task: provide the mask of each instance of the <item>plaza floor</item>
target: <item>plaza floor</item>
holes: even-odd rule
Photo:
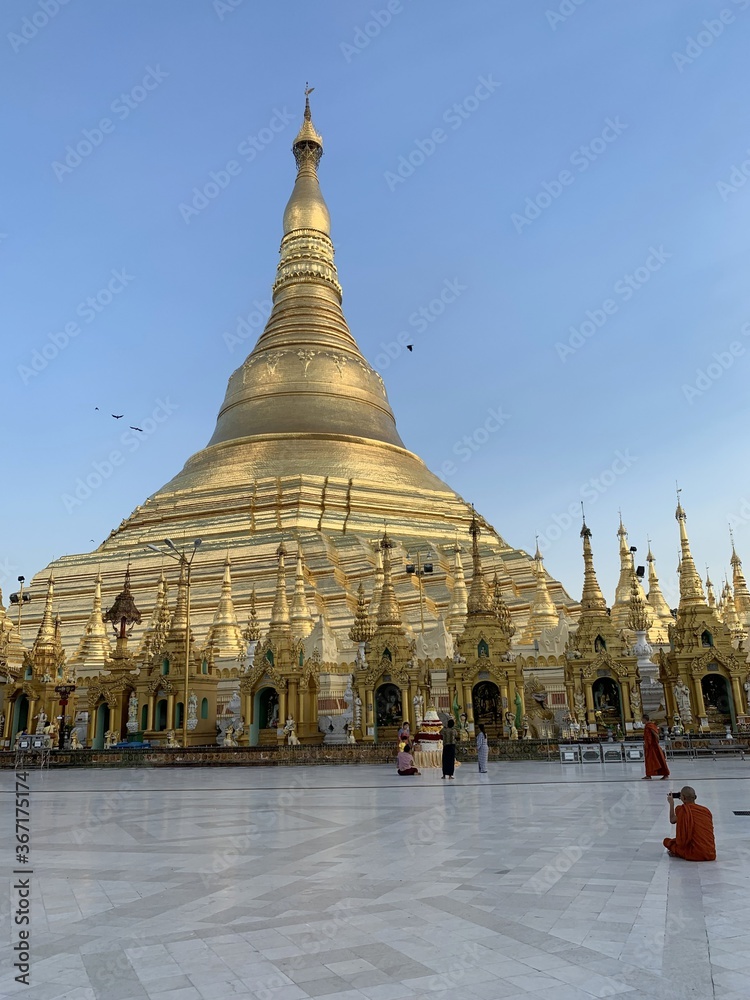
[[[399,1000],[403,998],[515,1000],[584,1000],[622,995],[630,1000],[746,1000],[750,993],[750,816],[734,815],[750,808],[750,760],[676,761],[670,781],[642,781],[638,764],[490,763],[487,776],[465,764],[450,782],[431,771],[415,778],[399,778],[391,767],[365,766],[31,772],[31,903],[30,944],[31,986],[16,983],[10,942],[18,934],[5,901],[0,916],[0,996],[22,996],[27,1000],[140,1000],[222,1000],[241,996],[266,1000]],[[665,792],[689,782],[714,815],[718,855],[716,863],[693,864],[668,857],[660,842],[670,833]],[[0,834],[4,901],[14,894],[13,774],[0,773]]]

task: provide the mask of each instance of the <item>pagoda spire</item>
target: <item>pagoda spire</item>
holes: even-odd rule
[[[472,537],[472,556],[473,574],[467,602],[468,615],[485,614],[491,612],[491,600],[484,576],[479,548],[479,539],[481,532],[474,512],[472,507],[472,518],[469,530]]]
[[[248,613],[248,622],[243,632],[243,638],[247,644],[256,643],[260,640],[261,634],[260,622],[257,615],[255,586],[251,592]]]
[[[556,628],[559,622],[559,615],[549,593],[543,562],[543,557],[539,549],[537,538],[534,560],[534,572],[536,579],[536,591],[531,606],[529,619],[522,638],[522,644],[529,644],[540,637],[543,629],[551,629]]]
[[[615,594],[615,601],[612,607],[612,618],[613,624],[618,631],[624,628],[629,628],[629,622],[631,611],[631,595],[634,588],[639,592],[645,603],[645,598],[640,581],[636,575],[633,552],[628,544],[628,536],[620,513],[618,533],[619,545],[620,573]]]
[[[143,636],[139,653],[140,657],[147,658],[153,653],[160,652],[170,631],[171,621],[171,614],[168,604],[168,586],[165,573],[162,567],[157,587],[157,595],[151,617]]]
[[[581,603],[582,612],[607,612],[607,606],[596,575],[590,539],[592,534],[584,519],[580,535],[583,541],[584,579]]]
[[[680,609],[706,606],[706,601],[700,577],[696,568],[691,552],[686,527],[686,521],[687,517],[681,505],[678,489],[678,501],[675,516],[679,526],[681,546],[680,583]]]
[[[351,641],[359,645],[363,644],[369,641],[373,634],[374,628],[372,621],[368,613],[368,603],[365,595],[363,583],[360,581],[357,593],[357,607],[353,624],[349,631],[349,637]]]
[[[372,619],[376,620],[382,592],[384,575],[383,566],[383,554],[378,541],[376,548],[376,556],[375,575],[372,595],[369,606],[369,613]]]
[[[734,604],[739,620],[746,628],[750,627],[750,592],[742,568],[742,562],[735,549],[733,533],[730,526],[732,554],[730,562],[732,567],[733,575]]]
[[[208,631],[207,646],[217,657],[235,659],[245,654],[246,648],[238,622],[232,596],[231,563],[231,558],[228,552],[225,557],[223,578],[218,606]]]
[[[457,539],[454,548],[454,558],[453,591],[447,617],[447,627],[452,634],[456,635],[462,632],[465,624],[468,607],[468,595],[462,561],[460,544]]]
[[[102,576],[99,570],[95,580],[94,594],[91,613],[75,653],[70,664],[85,667],[95,666],[103,667],[111,657],[111,646],[102,611]]]
[[[378,627],[390,626],[395,627],[402,627],[401,613],[392,581],[391,572],[390,551],[394,546],[385,530],[380,543],[383,562],[383,584],[378,608],[377,621]]]
[[[735,597],[728,579],[725,580],[722,596],[722,619],[725,626],[727,627],[734,638],[741,636],[745,637],[747,634],[743,627],[743,623],[737,611]]]
[[[307,600],[305,588],[304,567],[301,547],[298,546],[296,559],[295,582],[291,613],[291,622],[293,634],[299,638],[307,638],[313,630],[314,624]]]
[[[706,566],[706,577],[705,584],[708,607],[711,608],[717,608],[717,603],[713,586],[713,584],[710,578],[708,566]]]
[[[652,613],[653,619],[652,627],[653,631],[652,640],[661,643],[668,641],[668,627],[674,623],[674,618],[661,590],[655,564],[655,559],[652,553],[649,540],[647,560],[649,588],[647,601]]]
[[[313,123],[310,102],[311,88],[307,87],[302,125],[291,147],[297,167],[296,181],[283,215],[283,233],[270,317],[249,358],[231,377],[210,445],[232,441],[238,444],[259,435],[272,434],[294,437],[303,434],[355,437],[403,448],[381,379],[364,358],[348,326],[341,307],[342,291],[335,264],[329,211],[319,185],[318,168],[323,152],[323,141]]]
[[[492,609],[500,624],[502,630],[509,642],[516,630],[509,610],[503,598],[501,585],[496,571],[493,578],[492,590],[493,594]]]
[[[271,630],[276,631],[290,628],[290,615],[286,589],[286,569],[285,565],[286,549],[282,541],[279,545],[277,551],[277,574],[275,595],[271,613],[270,626]]]
[[[37,635],[32,648],[32,653],[35,657],[39,653],[55,653],[55,617],[53,612],[54,590],[54,578],[51,573],[48,579],[44,609]]]

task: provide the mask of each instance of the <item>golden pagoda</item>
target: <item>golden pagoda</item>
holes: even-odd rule
[[[334,260],[330,216],[317,178],[324,142],[313,124],[308,91],[301,128],[292,145],[297,175],[285,210],[271,316],[249,356],[231,376],[212,437],[177,474],[134,510],[94,552],[63,556],[36,576],[31,587],[39,593],[54,573],[56,602],[62,613],[61,645],[77,662],[89,658],[88,673],[99,673],[108,643],[97,622],[103,592],[117,595],[127,564],[133,598],[145,612],[143,624],[133,626],[132,656],[150,664],[152,690],[138,708],[139,729],[152,730],[159,713],[158,654],[170,627],[166,588],[177,584],[177,566],[163,569],[161,556],[149,549],[167,538],[203,541],[192,570],[190,626],[196,638],[196,671],[207,661],[210,676],[222,656],[221,681],[225,685],[246,675],[263,643],[255,639],[251,660],[243,663],[238,621],[247,619],[254,590],[253,618],[266,624],[276,611],[279,545],[298,555],[289,626],[289,651],[303,641],[305,662],[333,634],[340,648],[341,693],[354,669],[358,646],[349,636],[357,610],[359,585],[370,598],[370,619],[383,608],[382,534],[387,521],[392,584],[409,650],[421,616],[426,630],[463,631],[467,594],[455,539],[467,538],[472,522],[481,528],[481,559],[490,579],[497,573],[513,626],[521,635],[535,597],[544,592],[545,609],[576,609],[576,603],[526,552],[511,548],[498,533],[401,441],[383,381],[359,350],[342,311],[342,292]],[[422,548],[434,553],[434,573],[417,588],[404,569],[406,552]],[[256,724],[261,687],[272,685],[265,673],[244,689],[255,721],[245,718],[246,732]],[[177,684],[168,717],[176,729],[184,711]],[[35,602],[22,627],[27,642],[40,624]],[[366,704],[362,726],[376,729],[377,705]],[[205,695],[213,705],[213,689]]]

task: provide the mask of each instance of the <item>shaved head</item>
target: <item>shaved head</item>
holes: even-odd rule
[[[695,790],[690,786],[684,786],[681,790],[681,798],[683,802],[695,802],[697,797]]]

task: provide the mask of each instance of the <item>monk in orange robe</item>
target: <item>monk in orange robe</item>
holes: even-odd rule
[[[659,744],[659,731],[655,723],[651,722],[648,715],[644,714],[642,718],[645,725],[643,734],[644,742],[644,750],[646,774],[643,780],[649,780],[654,775],[661,775],[663,781],[670,773],[664,752]]]
[[[676,838],[664,838],[663,843],[669,854],[686,860],[699,862],[716,860],[716,853],[712,814],[706,807],[697,804],[695,790],[689,786],[681,788],[680,797],[683,803],[675,808],[672,792],[667,796],[670,810],[670,822],[676,825]]]

